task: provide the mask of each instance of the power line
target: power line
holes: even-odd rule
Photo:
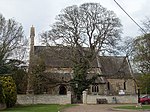
[[[125,14],[138,26],[143,32],[143,34],[147,34],[147,32],[134,20],[123,8],[116,0],[113,1],[125,12]]]

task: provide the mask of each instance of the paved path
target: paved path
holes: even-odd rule
[[[113,107],[118,106],[120,105],[111,105],[107,104],[109,105],[104,104],[98,105],[85,105],[81,104],[81,105],[74,106],[66,109],[62,112],[150,112],[150,111],[136,110],[123,110],[113,109]]]

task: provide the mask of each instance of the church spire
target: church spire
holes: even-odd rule
[[[33,24],[30,30],[30,37],[35,37],[35,27],[34,29]]]
[[[27,92],[28,94],[32,94],[33,92],[33,76],[32,72],[33,66],[34,52],[34,41],[35,33],[35,29],[32,24],[32,27],[30,29],[30,49],[29,54],[30,52],[29,57],[29,63],[28,76]]]
[[[31,61],[34,54],[34,44],[35,30],[35,26],[34,28],[32,24],[32,27],[30,29],[30,61]]]

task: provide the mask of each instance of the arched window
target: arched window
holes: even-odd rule
[[[126,90],[126,80],[123,85],[124,85],[124,90]]]
[[[59,94],[62,95],[66,95],[67,93],[66,87],[64,85],[60,85],[59,90]]]
[[[107,89],[110,90],[110,84],[111,83],[107,82]]]
[[[94,93],[98,93],[99,91],[99,86],[97,85],[92,85],[92,92]]]

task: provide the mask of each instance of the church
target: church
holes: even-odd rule
[[[41,93],[55,95],[63,95],[67,94],[67,91],[72,91],[72,89],[70,85],[70,80],[73,79],[73,68],[72,70],[73,64],[66,58],[61,58],[69,56],[68,47],[63,47],[63,48],[56,46],[35,46],[34,44],[34,40],[35,34],[34,27],[31,27],[30,38],[30,52],[29,71],[29,75],[27,91],[30,92],[33,88],[33,87],[31,83],[32,73],[30,73],[31,70],[35,63],[38,65],[37,60],[42,63],[45,67],[44,71],[40,74],[40,75],[43,80],[43,81],[40,85],[41,89]],[[88,89],[86,90],[88,94],[97,95],[132,95],[136,94],[136,84],[134,78],[132,74],[132,69],[130,65],[130,63],[127,57],[123,56],[97,56],[97,59],[94,60],[92,64],[92,68],[88,74],[87,75],[88,78],[90,78],[96,74],[100,74],[95,81],[95,83],[90,85]],[[77,84],[74,85],[78,88]]]

